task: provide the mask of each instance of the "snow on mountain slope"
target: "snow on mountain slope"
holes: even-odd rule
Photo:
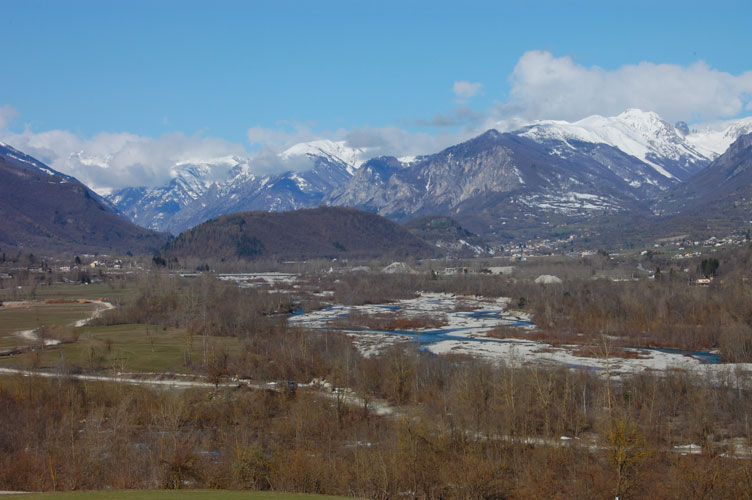
[[[206,160],[183,161],[175,165],[170,172],[172,179],[167,185],[153,188],[143,187],[128,188],[115,190],[106,197],[133,221],[143,226],[153,229],[163,230],[168,220],[178,212],[186,208],[214,188],[225,183],[229,179],[246,178],[250,175],[248,159],[230,156]]]
[[[228,177],[237,167],[247,165],[249,159],[237,156],[226,156],[207,160],[193,160],[183,161],[176,164],[172,171],[174,177],[180,176],[187,172],[194,178],[206,187],[216,182],[224,182]]]
[[[60,172],[49,167],[45,164],[33,157],[7,144],[0,142],[0,155],[13,162],[23,169],[28,169],[41,172],[53,178],[50,182],[67,183],[71,182],[78,185],[79,181],[76,178]],[[99,202],[118,215],[122,215],[121,211],[105,197],[91,189],[90,195]]]
[[[212,217],[233,211],[246,210],[288,210],[317,205],[324,195],[350,178],[362,161],[363,150],[347,147],[344,142],[322,140],[299,144],[278,155],[281,169],[288,165],[289,170],[276,174],[263,175],[257,172],[252,158],[230,156],[207,160],[192,160],[176,163],[171,172],[172,180],[165,186],[153,188],[128,188],[112,192],[108,197],[135,222],[148,227],[177,232]]]
[[[468,221],[481,232],[487,231],[504,219],[515,218],[543,221],[560,216],[575,219],[607,214],[648,211],[644,201],[670,187],[671,183],[647,164],[607,144],[578,141],[573,149],[567,149],[558,142],[549,140],[540,141],[511,133],[501,133],[492,129],[481,135],[406,166],[394,157],[375,158],[364,164],[348,183],[334,190],[325,200],[327,204],[360,208],[399,220],[408,220],[414,217],[436,215],[455,217]],[[554,154],[552,147],[561,148],[560,154]]]
[[[560,141],[575,149],[574,141],[594,143],[602,143],[613,146],[653,167],[660,174],[669,179],[684,180],[703,168],[711,159],[696,150],[684,137],[680,130],[663,120],[655,112],[647,112],[636,109],[630,109],[614,117],[606,117],[594,115],[572,123],[564,121],[542,121],[520,130],[517,134],[540,142],[547,140]]]
[[[359,148],[354,148],[347,146],[345,141],[318,140],[296,144],[283,152],[279,155],[282,160],[288,160],[296,156],[321,157],[325,158],[332,162],[345,163],[348,167],[347,169],[351,176],[356,169],[360,167],[368,158],[366,158],[367,150]]]
[[[690,180],[674,187],[662,195],[655,205],[655,212],[661,214],[675,214],[679,213],[690,216],[701,214],[707,216],[712,214],[716,217],[720,216],[727,221],[736,220],[736,223],[750,220],[752,192],[752,133],[741,136],[721,155],[706,168]]]
[[[74,177],[60,173],[31,156],[7,145],[0,145],[0,244],[4,250],[22,249],[46,252],[82,252],[107,250],[121,252],[132,251],[150,251],[161,246],[166,241],[165,237],[140,228],[125,219],[105,201]]]
[[[39,161],[7,144],[0,142],[0,154],[15,161],[30,167],[51,176],[56,176],[61,178],[63,182],[74,179],[73,178],[60,172],[55,171]]]
[[[288,210],[328,203],[361,206],[391,214],[405,214],[437,208],[481,207],[487,198],[519,188],[518,205],[542,211],[570,214],[578,211],[610,212],[632,210],[697,174],[726,149],[739,135],[752,130],[752,118],[724,122],[699,130],[690,131],[686,124],[671,125],[655,113],[631,109],[613,117],[591,116],[575,122],[557,121],[539,121],[508,134],[484,134],[484,144],[519,153],[514,160],[526,165],[525,155],[536,155],[538,170],[546,173],[524,175],[516,168],[503,169],[500,153],[488,150],[488,158],[479,155],[477,166],[471,154],[463,154],[468,171],[452,179],[448,172],[459,159],[452,156],[441,162],[436,155],[369,160],[367,149],[349,147],[345,141],[318,140],[293,145],[266,164],[261,158],[224,157],[207,160],[189,160],[174,165],[169,185],[153,188],[130,188],[113,192],[108,197],[135,222],[151,228],[176,232],[221,214],[242,210]],[[494,177],[501,169],[509,175],[502,181]],[[470,170],[477,175],[468,181]]]
[[[694,131],[686,136],[686,141],[700,153],[711,159],[715,159],[726,151],[733,142],[741,136],[752,132],[752,117],[747,117],[741,119],[726,121],[704,127],[702,129]]]

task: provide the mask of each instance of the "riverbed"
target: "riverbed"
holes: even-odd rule
[[[385,304],[373,304],[357,306],[333,305],[324,309],[308,312],[300,311],[289,318],[290,325],[314,329],[344,332],[350,336],[361,354],[367,357],[379,355],[391,346],[412,343],[422,350],[438,355],[461,355],[518,366],[541,364],[565,366],[576,369],[595,370],[616,376],[648,370],[694,370],[721,374],[730,369],[751,370],[751,366],[722,364],[718,352],[691,351],[638,347],[615,348],[605,338],[602,345],[557,345],[525,338],[525,332],[532,332],[536,327],[527,313],[511,309],[509,298],[494,298],[459,296],[439,293],[420,293],[417,297]],[[440,317],[443,323],[440,327],[407,329],[380,329],[358,324],[358,319],[376,317],[390,312],[404,318],[425,317]],[[515,334],[507,338],[499,338],[499,327],[512,328]],[[488,336],[494,330],[494,336]]]

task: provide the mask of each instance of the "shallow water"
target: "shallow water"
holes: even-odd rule
[[[406,330],[385,330],[368,328],[320,327],[316,329],[324,329],[362,333],[372,333],[394,335],[409,338],[415,341],[420,345],[427,345],[442,341],[449,340],[485,343],[490,342],[509,343],[503,339],[487,337],[456,336],[451,334],[462,332],[471,332],[479,330],[477,326],[470,327],[446,328],[422,331]],[[462,311],[454,311],[447,314],[480,319],[497,319],[506,326],[520,326],[525,327],[534,326],[534,323],[510,316],[502,316],[500,310],[466,312]],[[349,314],[345,312],[328,318],[321,318],[325,322],[348,318]],[[399,306],[391,305],[378,305],[377,307],[395,311],[403,309]],[[298,316],[305,314],[299,309],[292,314]],[[332,310],[333,306],[326,309]]]
[[[685,355],[695,357],[704,364],[720,364],[723,362],[720,355],[721,354],[704,351],[694,351],[677,349],[665,348],[637,347],[629,347],[631,349],[660,352],[667,354]]]
[[[423,302],[405,301],[398,304],[380,304],[350,308],[346,306],[329,306],[324,311],[312,312],[309,316],[299,308],[291,316],[297,316],[296,323],[305,324],[307,328],[323,330],[333,330],[358,334],[375,334],[375,338],[387,336],[393,336],[416,342],[421,350],[433,350],[433,345],[445,341],[453,341],[459,345],[464,344],[469,352],[473,352],[471,345],[483,344],[529,346],[526,348],[546,347],[548,343],[516,338],[505,339],[485,336],[489,331],[500,326],[530,328],[536,325],[532,322],[514,315],[503,315],[504,309],[500,308],[457,311],[453,309],[456,305],[452,298],[441,300],[427,298]],[[362,327],[330,327],[332,321],[350,318],[350,311],[369,311],[372,315],[376,310],[399,311],[415,314],[429,315],[438,314],[445,315],[450,323],[448,327],[420,331],[396,329],[391,330]],[[647,351],[675,356],[684,356],[693,358],[703,364],[722,364],[720,354],[710,352],[663,348],[629,347],[627,349],[639,351]],[[572,364],[572,351],[563,346],[555,350],[570,359],[550,359],[548,361],[561,362],[573,368],[598,370],[602,368],[586,363],[580,364],[576,361]],[[508,357],[508,353],[499,355]],[[321,312],[329,313],[321,316]],[[620,360],[623,364],[627,360]]]

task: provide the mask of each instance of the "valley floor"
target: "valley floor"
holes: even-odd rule
[[[641,308],[643,295],[658,303],[682,292],[702,327],[701,305],[711,302],[715,312],[725,304],[741,311],[720,289],[694,287],[682,282],[589,280],[574,278],[571,285],[541,285],[533,281],[543,270],[514,268],[515,278],[483,274],[434,277],[433,273],[292,272],[225,275],[150,272],[116,287],[108,301],[77,300],[88,287],[67,285],[44,287],[44,299],[13,298],[0,312],[14,315],[13,325],[0,330],[3,345],[21,350],[0,359],[0,486],[7,490],[114,489],[106,492],[28,494],[22,498],[123,498],[267,499],[227,488],[269,489],[377,498],[547,498],[560,491],[560,498],[651,498],[696,497],[698,491],[711,486],[721,499],[740,489],[752,493],[749,427],[751,366],[745,362],[732,363],[700,337],[693,348],[671,343],[685,339],[665,337],[670,348],[649,347],[619,333],[632,329],[608,324],[609,335],[589,336],[574,334],[605,323],[578,322],[571,304],[610,304],[614,296],[632,298],[618,307],[624,313]],[[567,325],[567,337],[537,324],[550,318]],[[181,494],[140,488],[175,488],[226,488]],[[741,301],[747,292],[743,281],[733,293]],[[646,323],[639,331],[659,331],[662,324]],[[300,497],[279,494],[268,500]],[[596,310],[584,319],[600,318]]]

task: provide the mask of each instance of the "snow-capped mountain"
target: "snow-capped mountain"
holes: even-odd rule
[[[234,156],[232,157],[223,157],[205,161],[183,162],[176,164],[171,171],[172,180],[165,186],[155,188],[137,187],[120,189],[110,193],[106,198],[135,223],[156,230],[164,230],[172,216],[184,209],[206,194],[213,186],[225,182],[229,176],[237,176],[249,171],[248,159]]]
[[[280,174],[263,176],[254,174],[247,168],[239,169],[234,176],[222,183],[213,184],[207,191],[193,202],[172,216],[164,225],[165,230],[177,233],[209,219],[227,213],[252,210],[271,211],[285,211],[318,206],[325,194],[351,178],[347,168],[351,165],[321,157],[315,160],[312,168],[299,172],[287,172]]]
[[[653,167],[657,173],[668,179],[684,181],[696,174],[725,151],[739,136],[752,132],[752,117],[722,122],[692,130],[683,122],[671,125],[654,112],[630,109],[614,117],[594,115],[575,122],[557,121],[540,121],[523,128],[515,133],[543,143],[550,140],[567,148],[576,148],[573,142],[601,143],[613,146]],[[557,150],[554,144],[551,150]]]
[[[752,117],[748,117],[740,119],[728,121],[706,126],[699,130],[695,130],[686,136],[686,141],[696,150],[707,157],[713,160],[728,150],[731,144],[743,135],[752,133]]]
[[[349,182],[334,190],[325,201],[330,204],[360,207],[399,220],[434,214],[453,216],[475,231],[487,235],[515,227],[536,227],[554,224],[558,221],[580,221],[605,214],[634,214],[649,217],[656,199],[701,171],[722,152],[727,142],[737,137],[752,125],[752,119],[734,121],[712,131],[692,132],[683,124],[671,125],[654,113],[637,110],[629,110],[615,117],[592,116],[576,122],[550,121],[540,122],[509,133],[491,130],[480,136],[436,154],[422,157],[406,166],[391,158],[379,158],[365,163]]]
[[[347,165],[347,171],[352,175],[357,168],[368,159],[366,157],[367,151],[361,148],[355,148],[349,147],[345,141],[318,140],[296,144],[279,155],[284,160],[288,160],[292,158],[304,156],[314,159],[325,159],[333,163],[342,163]]]
[[[347,181],[362,162],[363,150],[347,147],[344,142],[320,140],[296,145],[279,154],[276,162],[291,169],[280,174],[263,174],[258,172],[252,159],[236,156],[200,161],[183,162],[174,166],[171,173],[172,178],[168,185],[154,188],[139,187],[116,190],[108,195],[108,199],[136,223],[154,229],[178,232],[221,214],[245,210],[263,210],[280,211],[317,206],[325,194]]]
[[[553,141],[570,148],[576,148],[576,142],[597,143],[610,145],[648,164],[659,174],[667,179],[678,180],[686,180],[707,165],[712,159],[708,154],[699,152],[686,138],[683,127],[674,126],[661,119],[656,113],[643,111],[636,109],[630,109],[614,117],[591,116],[572,123],[561,121],[540,121],[518,132],[519,135],[530,138],[538,142]]]
[[[629,213],[650,214],[655,202],[662,194],[693,177],[727,149],[737,137],[752,130],[752,118],[724,122],[693,131],[685,123],[670,124],[652,112],[630,109],[614,117],[591,116],[575,122],[539,121],[507,134],[493,130],[436,154],[403,158],[381,157],[368,159],[368,151],[350,147],[344,142],[321,140],[297,144],[271,159],[277,173],[269,174],[262,159],[233,157],[176,164],[170,184],[155,188],[128,188],[111,193],[108,198],[134,221],[149,228],[178,232],[224,213],[246,210],[282,211],[328,204],[364,208],[402,221],[422,215],[446,215],[455,217],[480,235],[516,224],[553,224],[557,221],[583,219],[602,214]]]
[[[399,220],[437,214],[455,217],[474,231],[483,234],[496,232],[503,226],[545,223],[553,217],[582,219],[597,215],[629,211],[646,212],[648,208],[644,201],[667,189],[673,181],[639,159],[607,144],[570,140],[566,149],[559,141],[534,139],[521,134],[490,130],[480,136],[432,155],[422,157],[407,166],[394,158],[382,157],[365,162],[349,182],[334,190],[325,201],[329,204],[351,206],[368,210]]]

